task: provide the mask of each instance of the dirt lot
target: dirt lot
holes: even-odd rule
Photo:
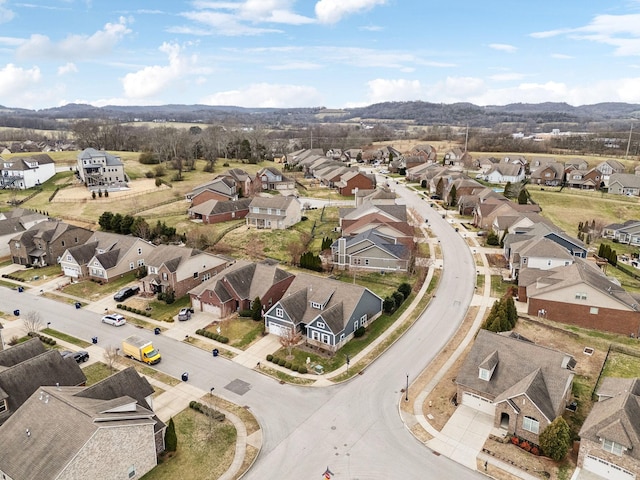
[[[138,195],[161,188],[169,188],[165,186],[161,187],[155,187],[155,179],[149,179],[145,178],[131,181],[128,184],[129,188],[126,190],[110,192],[108,198],[112,200],[115,198],[126,198],[132,195]],[[58,191],[53,201],[62,202],[72,200],[88,200],[92,198],[91,193],[84,184],[78,183]]]

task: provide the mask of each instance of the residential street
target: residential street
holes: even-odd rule
[[[0,309],[9,313],[16,309],[41,312],[43,320],[56,329],[87,340],[98,335],[100,346],[119,345],[122,338],[134,333],[150,338],[163,355],[159,370],[179,378],[183,372],[189,372],[189,383],[205,391],[215,388],[215,393],[237,404],[250,407],[263,427],[263,446],[257,461],[245,478],[252,479],[277,478],[319,478],[328,466],[338,479],[391,478],[481,478],[480,474],[469,470],[445,457],[436,455],[416,440],[406,428],[398,412],[398,406],[408,375],[410,381],[424,369],[460,325],[473,296],[476,268],[471,254],[461,235],[420,195],[396,184],[396,191],[406,204],[428,220],[431,229],[440,240],[445,266],[436,295],[422,316],[406,334],[361,375],[344,384],[322,388],[282,385],[273,379],[222,357],[214,358],[210,353],[190,346],[176,339],[139,329],[130,324],[117,328],[100,324],[100,314],[57,302],[38,295],[35,289],[21,293],[5,289],[0,302]]]

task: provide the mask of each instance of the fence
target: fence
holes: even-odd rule
[[[52,201],[52,203],[83,203],[90,201],[100,203],[107,203],[129,199],[168,189],[169,188],[164,186],[154,188],[127,194],[123,194],[116,192],[111,192],[108,197],[100,197],[92,198],[92,194],[88,193],[86,198],[60,198],[56,196]]]

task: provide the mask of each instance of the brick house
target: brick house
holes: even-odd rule
[[[352,171],[341,175],[340,179],[335,185],[340,195],[347,196],[355,195],[356,192],[361,189],[370,190],[376,187],[375,175],[370,175],[362,173],[358,171]]]
[[[40,386],[0,429],[0,437],[3,447],[3,454],[0,458],[0,477],[5,478],[32,480],[45,478],[68,480],[86,477],[89,471],[99,478],[139,478],[156,466],[158,449],[157,438],[163,436],[164,424],[158,420],[144,398],[151,398],[154,389],[131,367],[87,388],[60,386]],[[139,379],[138,384],[146,387],[148,395],[140,399],[139,392],[131,389],[129,377]],[[60,357],[58,352],[51,353]]]
[[[598,400],[585,420],[580,431],[580,446],[577,463],[578,467],[610,480],[634,480],[640,469],[640,426],[638,422],[640,415],[640,378],[619,378],[605,377],[596,392]]]
[[[637,308],[640,301],[637,295],[632,295],[604,275],[601,270],[591,263],[576,257],[574,263],[542,271],[535,269],[525,269],[521,271],[518,279],[519,301],[527,303],[527,314],[535,316],[541,316],[550,320],[596,330],[636,336],[640,335],[640,313]]]
[[[249,205],[253,199],[249,198],[242,198],[237,200],[230,200],[224,201],[211,199],[190,208],[189,207],[188,214],[190,219],[200,220],[205,224],[212,224],[235,220],[244,218],[249,211]]]
[[[211,181],[196,187],[184,197],[191,202],[191,208],[210,200],[228,201],[229,200],[237,200],[238,196],[236,182],[233,178],[225,176],[221,177],[218,177]]]
[[[227,259],[192,248],[170,245],[158,245],[155,249],[146,259],[147,276],[142,279],[142,291],[155,294],[173,291],[177,299],[185,295],[189,290],[210,279],[226,268],[230,264]]]
[[[91,230],[54,220],[50,220],[38,223],[27,230],[10,239],[9,244],[12,262],[21,265],[45,266],[57,264],[66,250],[71,247],[84,244],[93,234]]]
[[[556,417],[561,416],[570,400],[573,382],[575,361],[571,355],[534,344],[528,341],[494,333],[481,329],[463,363],[456,379],[458,403],[490,415],[494,418],[494,426],[535,444],[539,444],[538,436]]]
[[[191,298],[192,307],[197,310],[211,313],[220,318],[225,318],[240,310],[249,310],[255,298],[259,297],[264,308],[268,308],[280,299],[294,278],[294,275],[279,268],[275,262],[265,261],[258,263],[239,260],[228,268],[188,292]]]

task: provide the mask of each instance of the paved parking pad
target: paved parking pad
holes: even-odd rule
[[[474,470],[476,469],[476,458],[493,428],[493,417],[464,405],[459,405],[441,432],[441,437],[430,440],[427,444],[430,448]]]
[[[248,383],[239,379],[235,379],[224,387],[226,389],[240,396],[245,394],[251,389],[251,385]]]

